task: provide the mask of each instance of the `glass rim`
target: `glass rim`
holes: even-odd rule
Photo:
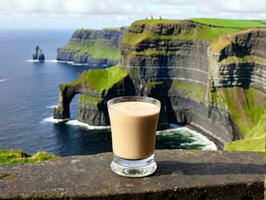
[[[150,103],[156,105],[160,108],[161,108],[161,102],[159,100],[152,97],[144,96],[119,96],[121,97],[116,97],[111,99],[107,101],[107,106],[113,105],[113,104],[122,102],[133,101],[137,101]]]

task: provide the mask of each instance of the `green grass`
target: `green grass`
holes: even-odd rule
[[[201,40],[210,41],[215,39],[221,36],[240,31],[240,29],[232,28],[228,28],[210,27],[205,26],[203,27],[198,27],[187,31],[180,34],[179,39],[188,40]]]
[[[241,104],[232,98],[231,99],[231,94],[229,90],[225,88],[225,96],[227,105],[230,112],[231,113],[234,120],[238,125],[240,129],[241,133],[245,134],[244,135],[244,138],[249,138],[253,136],[250,131],[259,122],[261,117],[263,117],[264,112],[264,108],[263,107],[259,107],[254,104],[254,97],[253,92],[254,94],[254,89],[250,88],[248,89],[244,89],[245,97],[246,101]]]
[[[148,30],[146,30],[142,33],[136,34],[138,33],[126,32],[124,35],[121,42],[123,44],[129,44],[134,45],[144,40],[164,39],[165,40],[199,40],[210,41],[215,39],[221,36],[222,35],[228,35],[226,34],[237,32],[241,30],[241,29],[234,28],[230,28],[210,27],[204,26],[202,27],[198,27],[188,30],[184,30],[179,34],[167,35],[163,35],[157,34]]]
[[[224,147],[224,150],[233,151],[265,151],[265,137],[261,137],[263,138],[248,139],[235,141],[227,143]]]
[[[62,48],[67,51],[75,52],[77,54],[74,56],[81,56],[85,54],[87,54],[94,58],[105,58],[111,60],[118,60],[120,55],[119,48],[114,45],[108,41],[102,40],[95,40],[83,41],[71,40]]]
[[[89,70],[86,72],[81,74],[80,79],[86,81],[88,86],[89,87],[93,90],[96,91],[101,92],[104,90],[110,89],[114,84],[120,81],[128,75],[128,72],[121,68],[117,65],[114,66],[109,68],[96,70]]]
[[[172,88],[173,88],[181,92],[182,94],[185,90],[186,94],[184,94],[184,97],[187,97],[199,102],[204,102],[205,93],[205,89],[202,87],[197,85],[193,85],[179,81],[173,81],[172,84]]]
[[[225,145],[225,150],[244,150],[265,151],[265,132],[264,128],[265,120],[265,110],[263,105],[257,105],[255,102],[255,98],[262,98],[256,94],[260,91],[252,88],[243,89],[234,87],[236,88],[225,88],[219,91],[219,97],[222,97],[223,103],[227,106],[230,113],[234,121],[237,125],[244,138],[243,140],[230,142]],[[242,146],[246,144],[248,146]],[[254,147],[254,149],[251,148]]]
[[[213,91],[212,93],[211,91],[211,98],[214,103],[218,103],[219,99],[219,96],[217,91]]]
[[[230,19],[226,19],[208,18],[192,18],[191,21],[199,23],[208,25],[225,27],[238,28],[259,28],[266,27],[266,25],[263,21],[257,20],[246,20]]]
[[[164,39],[167,40],[198,40],[211,41],[220,37],[220,36],[238,32],[245,29],[252,28],[262,28],[266,27],[266,25],[263,21],[255,20],[239,20],[217,19],[212,19],[197,18],[193,19],[190,19],[190,21],[200,23],[204,26],[198,26],[195,28],[181,31],[179,34],[175,34],[169,35],[163,34],[161,35],[153,32],[151,27],[161,24],[171,24],[175,25],[177,24],[188,23],[187,21],[183,20],[139,20],[133,23],[130,28],[132,29],[136,28],[137,30],[139,25],[144,25],[151,28],[147,28],[141,33],[135,33],[127,31],[122,39],[122,44],[134,45],[144,40]],[[211,25],[214,27],[206,26],[203,25]]]
[[[96,105],[100,103],[103,99],[99,97],[95,97],[84,95],[80,95],[80,97],[78,101],[79,104],[87,104]]]
[[[181,22],[181,20],[177,20],[165,19],[141,19],[143,20],[138,20],[133,23],[132,25],[136,25],[141,24],[139,25],[145,24],[149,25],[164,24],[180,24]]]
[[[88,70],[82,73],[79,77],[79,78],[74,81],[70,82],[71,83],[59,84],[62,92],[63,88],[69,86],[69,85],[74,86],[80,84],[85,84],[92,90],[98,92],[102,92],[102,91],[110,89],[113,85],[117,83],[123,79],[128,75],[128,72],[120,67],[119,65],[116,65],[111,67],[103,69],[92,70]]]
[[[238,35],[245,34],[249,34],[253,29],[239,29],[239,31],[237,32],[232,32],[229,34],[223,34],[223,37],[219,37],[218,39],[214,40],[210,43],[209,48],[210,49],[213,51],[219,52],[220,51],[224,48],[228,46],[234,42],[236,36]],[[260,62],[265,65],[265,59],[259,58],[261,57],[251,56],[242,57],[240,56],[245,56],[243,55],[239,56],[241,57],[233,57],[235,56],[230,57],[227,59],[225,59],[225,62],[246,62],[246,61],[250,62],[257,61],[255,62]],[[264,29],[265,31],[265,28]]]
[[[16,164],[31,163],[35,163],[48,160],[54,159],[57,157],[53,155],[46,152],[40,151],[32,155],[27,154],[19,150],[0,150],[0,164]]]

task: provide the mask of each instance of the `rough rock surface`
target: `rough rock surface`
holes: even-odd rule
[[[216,108],[208,104],[207,100],[208,96],[209,78],[209,68],[208,51],[209,41],[193,40],[183,40],[166,37],[194,28],[199,25],[185,21],[175,25],[158,24],[151,27],[144,24],[134,24],[129,28],[125,34],[139,34],[139,37],[148,31],[162,35],[162,37],[156,37],[152,39],[148,38],[141,41],[133,45],[121,42],[121,65],[128,69],[135,85],[141,87],[136,87],[136,94],[150,96],[158,98],[162,102],[162,106],[164,113],[160,119],[160,124],[161,128],[167,128],[170,123],[192,123],[201,127],[211,134],[223,143],[233,140],[234,136],[229,114],[226,110]],[[180,87],[175,87],[175,82],[194,86],[198,88],[202,88],[201,99],[197,99],[186,95],[182,92]],[[161,82],[161,85],[156,85],[151,89],[144,86],[150,82]],[[187,91],[193,94],[197,91]],[[153,53],[144,53],[148,51]]]
[[[208,53],[209,55],[210,69],[212,81],[214,86],[219,87],[244,86],[245,87],[252,86],[266,93],[266,29],[250,29],[231,36],[226,36],[222,37],[215,41],[210,45]]]
[[[96,91],[89,87],[86,81],[81,81],[76,83],[64,84],[60,84],[60,96],[58,106],[54,108],[54,118],[59,119],[70,119],[70,109],[69,111],[71,101],[77,93],[83,94],[92,98],[97,98],[102,100],[97,103],[93,102],[88,103],[84,102],[78,102],[78,120],[85,123],[92,125],[99,126],[109,125],[109,118],[107,110],[107,102],[108,100],[118,96],[135,95],[135,88],[129,76],[125,76],[122,80],[113,85],[112,87],[107,90],[100,91]],[[101,81],[108,81],[100,76],[103,80]]]
[[[102,93],[96,93],[92,91],[87,92],[86,94],[97,96],[101,97],[103,100],[95,106],[96,105],[88,104],[84,103],[86,104],[79,103],[78,106],[78,120],[85,123],[90,124],[92,124],[98,126],[105,126],[110,124],[109,120],[109,116],[107,110],[107,101],[118,96],[128,96],[135,95],[134,86],[132,82],[129,78],[130,77],[126,77],[124,80],[115,85],[107,91],[103,91]]]
[[[45,56],[43,52],[42,51],[39,46],[36,46],[35,51],[32,56],[32,59],[35,60],[44,61],[45,60]]]
[[[112,173],[110,169],[110,164],[112,157],[112,153],[105,153],[92,156],[78,156],[68,157],[32,165],[0,165],[0,199],[109,199],[152,199],[154,200],[169,199],[188,200],[186,199],[200,200],[204,199],[211,200],[223,200],[228,199],[241,200],[245,199],[262,200],[264,191],[264,175],[266,172],[266,157],[260,153],[242,153],[218,151],[195,151],[173,150],[161,150],[156,152],[156,160],[158,164],[158,169],[155,174],[145,178],[135,179],[120,177]]]

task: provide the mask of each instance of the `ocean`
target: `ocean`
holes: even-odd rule
[[[74,30],[0,30],[0,133],[0,149],[20,149],[28,153],[34,153],[41,150],[49,152],[60,156],[83,155],[87,155],[104,152],[111,151],[111,135],[109,127],[94,127],[79,123],[76,119],[77,103],[78,94],[71,104],[71,121],[59,123],[52,119],[52,107],[57,104],[59,90],[58,85],[64,82],[68,82],[76,79],[78,74],[88,69],[96,67],[72,65],[64,63],[60,63],[56,61],[56,49],[63,46],[68,40]],[[171,129],[157,133],[157,138],[156,149],[174,149],[178,148],[187,149],[203,149],[216,150],[216,145],[200,134],[185,127],[178,127],[176,126]],[[32,53],[38,44],[46,56],[46,61],[43,63],[32,62]]]

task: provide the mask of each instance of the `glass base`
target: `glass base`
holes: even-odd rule
[[[113,155],[113,160],[111,164],[111,168],[113,172],[121,176],[130,177],[136,178],[149,176],[155,172],[157,168],[157,165],[155,161],[154,160],[154,154],[149,157],[144,159],[138,160],[129,160],[121,158],[115,155]]]

